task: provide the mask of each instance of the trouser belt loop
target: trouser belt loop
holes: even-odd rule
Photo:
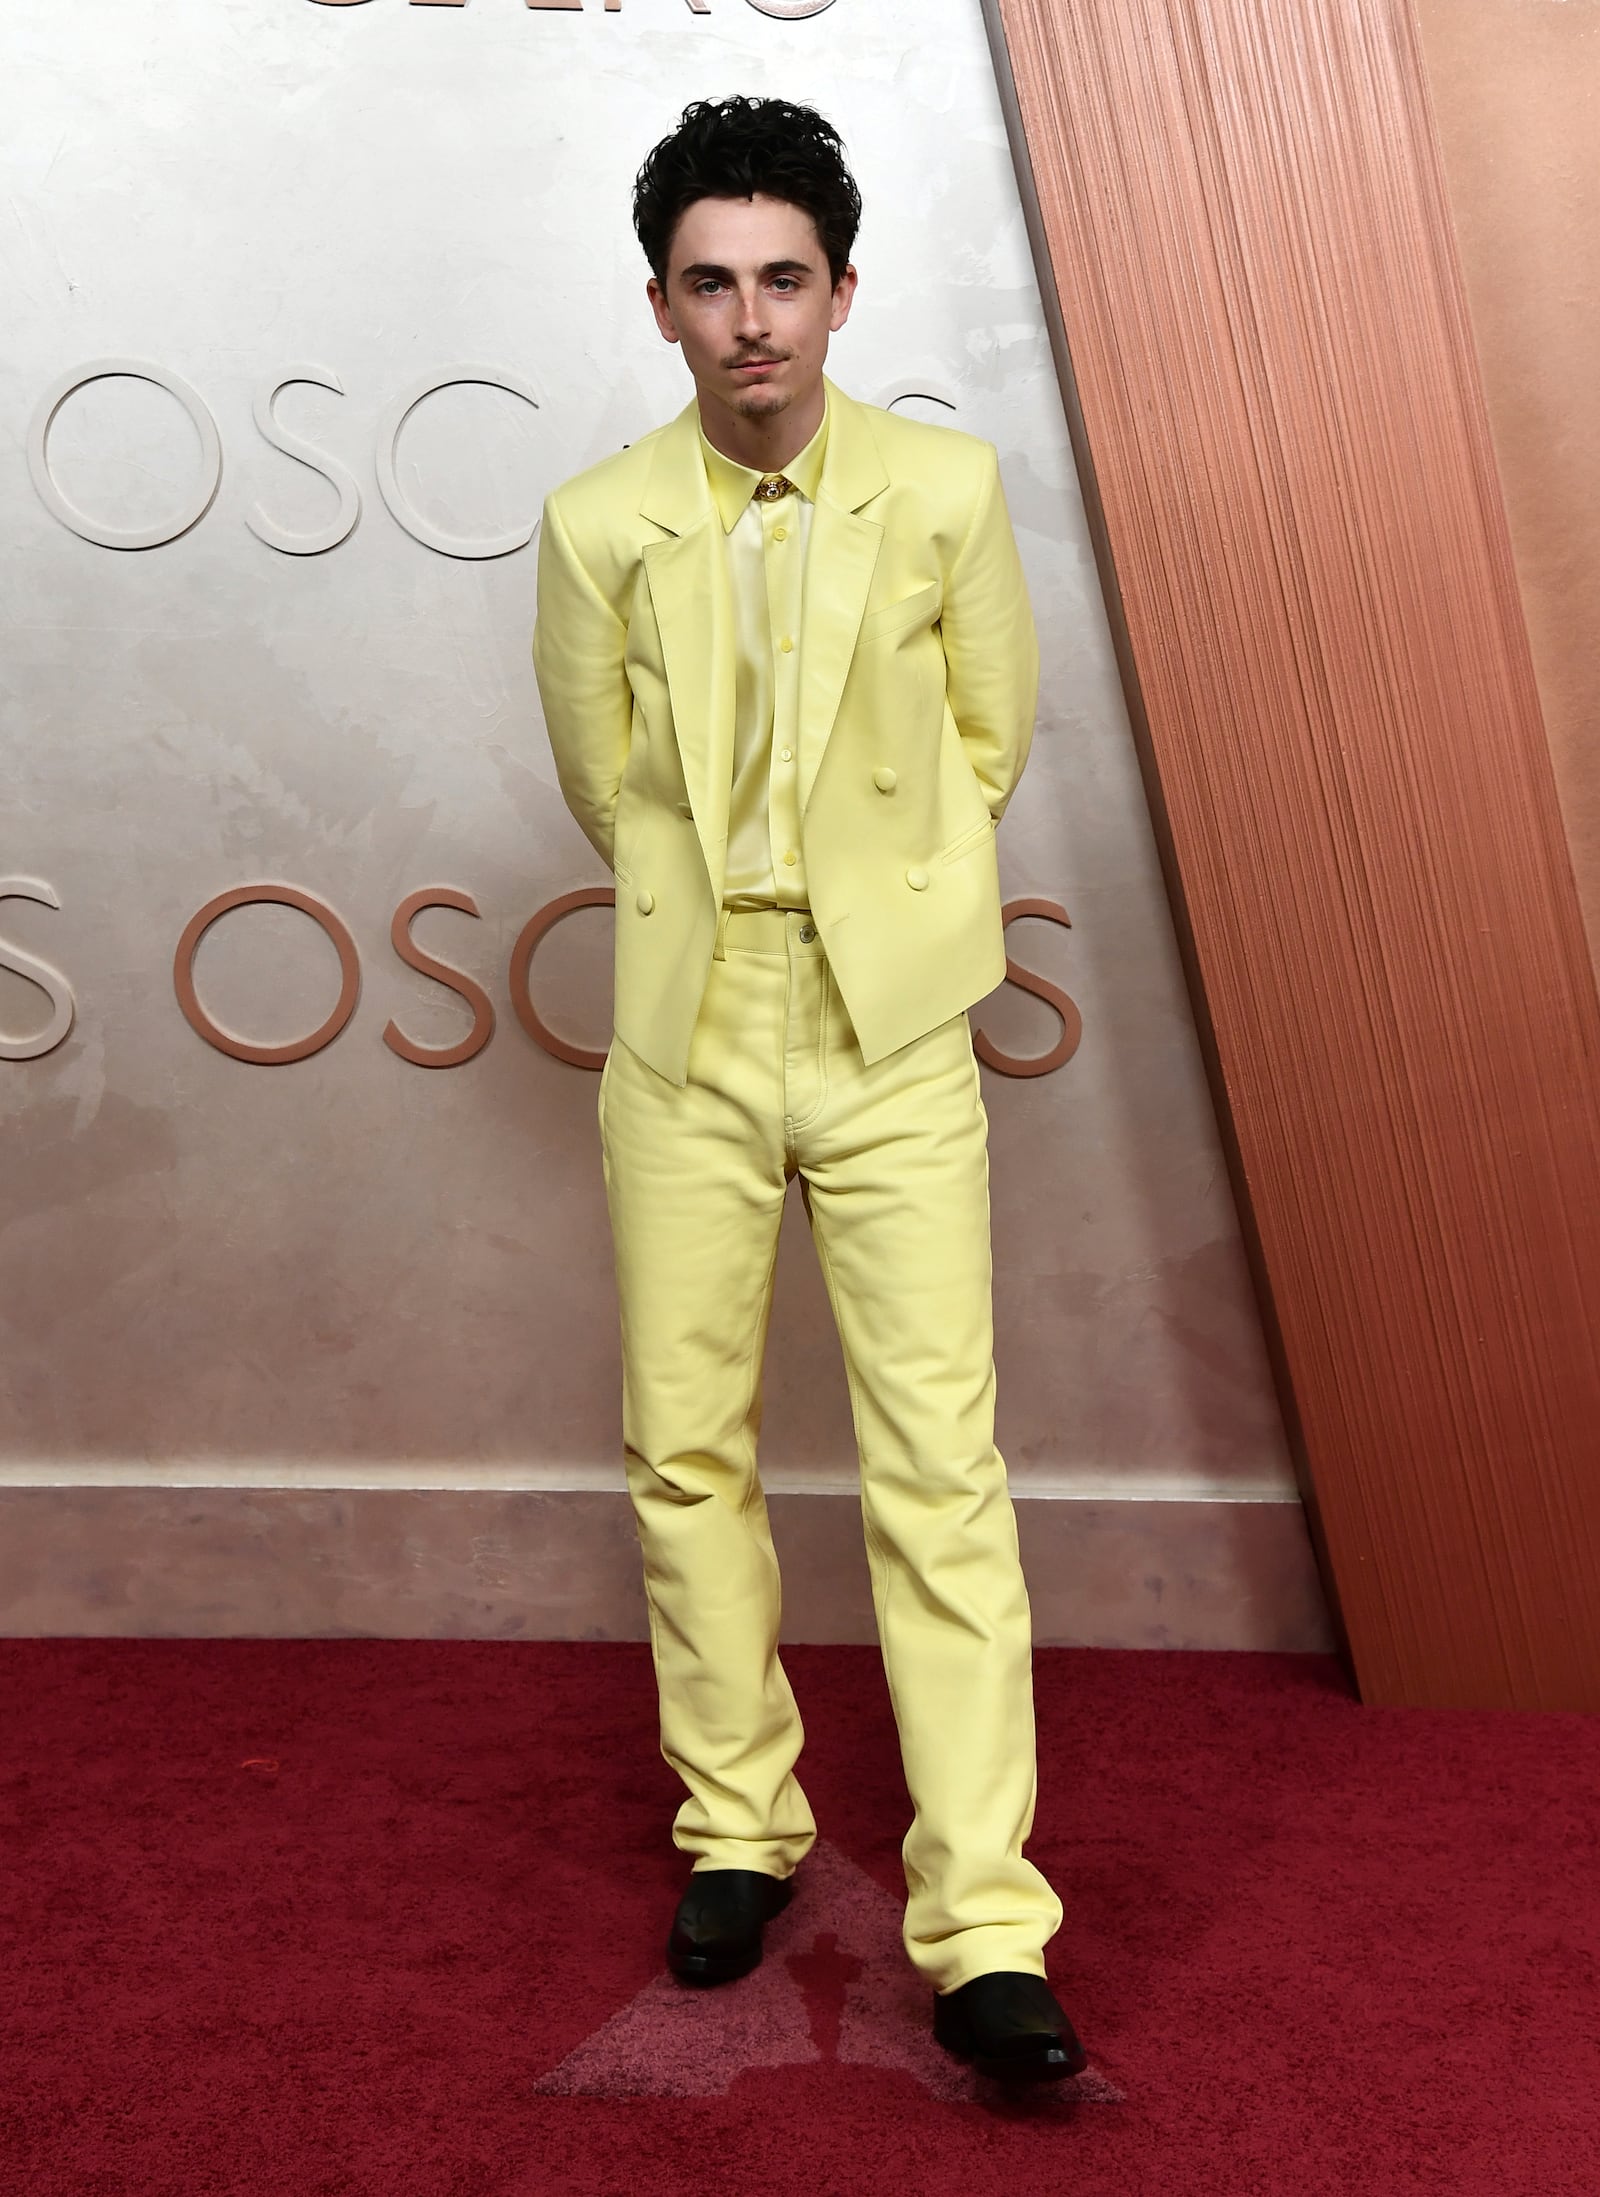
[[[713,953],[713,958],[720,961],[726,959],[725,946],[730,910],[725,906],[719,909]]]

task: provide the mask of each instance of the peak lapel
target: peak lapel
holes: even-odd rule
[[[724,546],[699,449],[697,404],[693,400],[662,432],[640,507],[643,516],[668,530],[668,538],[645,543],[642,552],[671,701],[673,721],[690,802],[714,892],[720,900],[725,865],[736,699],[732,601]]]
[[[829,427],[808,552],[805,591],[803,655],[800,678],[800,795],[802,810],[807,803],[838,712],[883,535],[882,525],[859,515],[859,508],[888,485],[888,476],[863,409],[828,381]]]

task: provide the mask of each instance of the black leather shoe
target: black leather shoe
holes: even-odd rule
[[[668,1941],[667,1962],[673,1974],[690,1983],[715,1984],[736,1979],[756,1967],[762,1958],[763,1925],[790,1904],[792,1881],[741,1868],[695,1871],[678,1906]]]
[[[1027,1972],[996,1972],[977,1977],[949,1994],[934,1994],[934,2038],[957,2057],[973,2062],[981,2073],[1008,2082],[1054,2081],[1083,2072],[1088,2060],[1070,2023],[1044,1979]]]

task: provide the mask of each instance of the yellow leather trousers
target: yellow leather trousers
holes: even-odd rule
[[[997,1969],[1045,1974],[1042,1948],[1062,1922],[1061,1901],[1021,1849],[1032,1827],[1037,1785],[1029,1609],[1004,1463],[993,1441],[994,1387],[986,1118],[964,1013],[868,1068],[807,914],[763,910],[726,916],[691,1047],[686,1088],[671,1085],[614,1039],[600,1084],[600,1121],[622,1326],[626,1468],[644,1561],[663,1753],[688,1787],[672,1835],[698,1868],[739,1867],[787,1877],[813,1844],[817,1827],[794,1770],[804,1732],[778,1652],[781,1583],[756,1463],[764,1353],[785,1185],[797,1172],[843,1348],[858,1444],[864,1528],[880,1641],[914,1816],[903,1846],[908,1957],[940,1992]]]

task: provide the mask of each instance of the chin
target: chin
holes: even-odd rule
[[[734,404],[741,416],[751,419],[775,416],[788,407],[792,400],[791,393],[767,385],[739,391]]]

